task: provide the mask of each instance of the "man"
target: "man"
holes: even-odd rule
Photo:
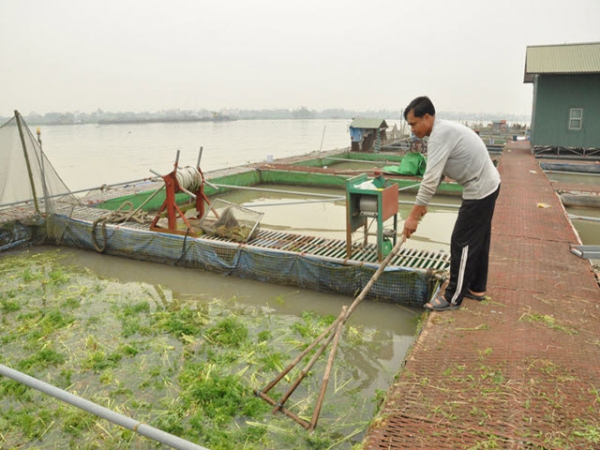
[[[412,101],[404,111],[404,116],[412,131],[419,139],[429,135],[427,167],[413,207],[404,225],[404,235],[408,239],[417,229],[420,218],[427,213],[427,206],[444,177],[447,176],[463,186],[462,202],[451,238],[451,254],[450,279],[444,293],[440,293],[424,307],[429,310],[438,311],[458,309],[464,297],[482,301],[486,294],[492,217],[500,187],[500,176],[489,156],[486,146],[478,135],[470,128],[454,122],[436,118],[434,105],[428,97],[418,97]]]

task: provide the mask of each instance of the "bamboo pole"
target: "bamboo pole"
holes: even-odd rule
[[[354,311],[358,305],[366,296],[369,291],[378,279],[385,269],[391,260],[396,254],[400,249],[406,239],[403,233],[400,238],[396,244],[378,268],[367,284],[363,289],[359,295],[353,302],[348,309],[344,320],[346,320]]]
[[[266,393],[269,391],[290,371],[326,336],[337,324],[337,319],[318,337],[285,368],[282,372],[261,391],[255,390],[255,392],[257,395],[261,392]]]
[[[33,199],[35,206],[36,213],[40,214],[40,211],[35,187],[35,183],[33,177],[32,169],[27,151],[27,147],[25,142],[20,115],[20,114],[16,109],[14,112],[18,128],[23,150],[24,156],[26,163],[29,178],[32,190]]]
[[[127,216],[123,222],[127,222],[130,218],[140,210],[163,189],[166,187],[164,185],[159,188],[153,193],[136,209]]]
[[[313,431],[316,427],[325,395],[331,371],[339,343],[344,323],[344,320],[340,320],[336,329],[332,349],[330,353],[319,395],[316,406],[314,410],[309,431]],[[343,306],[340,317],[345,317],[346,315],[347,306]]]
[[[357,307],[383,272],[391,260],[398,252],[405,241],[405,236],[401,234],[401,237],[362,290],[349,307],[345,305],[337,319],[299,355],[263,390],[255,390],[255,394],[262,398],[274,407],[272,412],[282,411],[305,428],[313,432],[317,424],[333,364],[339,343],[344,323]],[[334,341],[323,378],[323,382],[313,415],[310,424],[284,407],[285,403],[332,340]],[[325,341],[307,364],[298,377],[278,402],[265,394],[271,389],[315,347],[315,346],[326,337]]]
[[[289,417],[308,430],[311,424],[309,423],[292,412],[286,408],[282,407],[281,406],[280,410]],[[257,395],[266,401],[273,406],[277,406],[277,402],[262,392],[258,391]]]
[[[298,377],[285,394],[284,394],[272,411],[274,415],[278,411],[280,407],[284,405],[300,383],[308,373],[313,366],[326,349],[331,341],[334,339],[335,334],[332,330],[327,338],[303,369]],[[340,323],[343,323],[344,317],[345,307],[344,305],[343,311],[332,325],[339,326]]]
[[[342,309],[340,317],[344,317],[340,322],[335,334],[335,339],[324,376],[320,394],[314,411],[309,430],[313,431],[317,424],[321,408],[328,382],[331,369],[341,334],[341,327],[362,301],[373,285],[378,279],[385,268],[400,249],[406,239],[403,233],[401,237],[366,285],[361,292],[355,299],[348,309],[345,305]]]

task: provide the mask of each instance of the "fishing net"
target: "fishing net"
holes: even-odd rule
[[[27,244],[44,242],[46,235],[46,222],[42,219],[58,209],[69,215],[78,202],[61,179],[44,154],[40,144],[34,137],[20,115],[15,111],[15,117],[0,127],[0,251]]]
[[[198,224],[204,233],[214,236],[230,239],[237,242],[247,242],[255,238],[258,233],[260,220],[262,219],[263,213],[258,212],[220,199],[215,199]]]
[[[74,204],[75,200],[71,193],[42,151],[41,145],[32,134],[21,116],[16,116],[0,127],[0,210],[19,206],[30,206],[38,213],[48,213],[52,211],[61,203]]]

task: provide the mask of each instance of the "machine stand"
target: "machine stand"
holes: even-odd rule
[[[380,176],[369,179],[365,173],[346,181],[346,199],[347,221],[346,231],[347,251],[347,258],[352,258],[352,233],[364,226],[364,236],[363,247],[368,243],[368,219],[377,220],[377,248],[378,262],[382,261],[396,243],[397,235],[397,222],[399,193],[397,184],[385,180]],[[384,230],[384,222],[393,217],[393,229]],[[394,242],[391,246],[390,238]]]

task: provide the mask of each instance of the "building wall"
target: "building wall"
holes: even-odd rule
[[[591,75],[537,75],[534,84],[534,101],[532,119],[532,135],[531,140],[533,145],[542,145],[572,147],[600,148],[600,73]],[[568,130],[570,108],[583,108],[583,125],[581,130]]]

